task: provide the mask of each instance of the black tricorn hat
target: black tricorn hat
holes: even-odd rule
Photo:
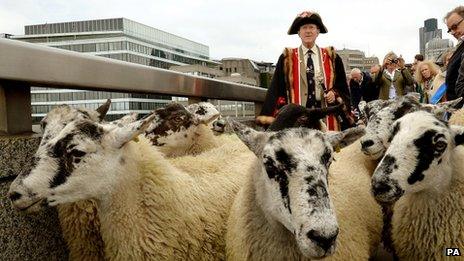
[[[323,34],[328,32],[327,29],[323,23],[321,18],[319,14],[316,13],[304,12],[303,13],[297,16],[294,20],[291,26],[288,31],[289,36],[290,35],[297,34],[301,26],[305,24],[315,24],[319,29],[321,34],[322,32]]]

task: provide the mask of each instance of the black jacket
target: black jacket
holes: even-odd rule
[[[464,45],[462,41],[461,43],[451,57],[447,68],[446,75],[447,93],[446,91],[447,100],[452,100],[460,97],[464,97],[464,87],[462,83],[458,86],[456,86],[459,74],[459,69],[462,63],[462,57],[464,53]]]

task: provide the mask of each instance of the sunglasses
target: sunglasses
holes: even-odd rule
[[[455,31],[460,24],[460,23],[464,21],[464,18],[462,19],[458,22],[454,24],[450,27],[448,29],[447,33],[450,33],[451,31]]]

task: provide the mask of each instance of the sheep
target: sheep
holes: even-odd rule
[[[58,214],[63,237],[67,244],[69,250],[69,258],[72,260],[82,260],[82,256],[86,260],[101,260],[105,257],[102,254],[101,237],[99,231],[99,225],[98,221],[94,221],[96,214],[96,207],[94,203],[83,203],[61,205],[57,209]],[[45,145],[51,139],[59,134],[59,133],[69,122],[80,119],[86,119],[101,123],[109,109],[112,101],[108,99],[107,101],[95,110],[91,110],[83,108],[74,108],[64,104],[55,107],[42,119],[40,123],[43,133],[41,141],[39,145],[39,150],[45,149]],[[76,216],[69,213],[69,212],[76,208],[80,215]],[[86,227],[86,230],[75,229],[73,228],[83,226],[84,223]],[[87,242],[94,242],[88,245]]]
[[[153,145],[158,147],[160,151],[164,153],[167,157],[176,157],[186,155],[196,155],[208,150],[216,147],[222,143],[222,136],[215,136],[208,124],[219,117],[219,113],[211,103],[203,102],[196,104],[191,104],[186,108],[180,104],[176,103],[171,103],[164,108],[156,109],[157,116],[152,124],[148,128],[144,135],[151,140]]]
[[[359,149],[359,143],[346,147],[346,153],[333,163],[328,174],[332,159],[333,147],[343,147],[353,142],[364,133],[362,126],[339,132],[324,133],[306,128],[292,128],[274,132],[259,132],[232,121],[232,126],[240,138],[257,157],[248,172],[245,183],[238,193],[231,208],[227,226],[226,243],[227,258],[231,260],[306,260],[325,257],[336,260],[367,260],[380,241],[382,218],[380,209],[369,192],[370,184],[370,175],[362,175],[358,171],[367,172],[360,152],[353,163],[349,161],[351,152]],[[346,164],[350,164],[348,171]]]
[[[411,93],[394,100],[384,101],[378,100],[372,101],[367,104],[365,102],[361,102],[359,106],[361,112],[367,122],[366,135],[360,139],[363,153],[372,159],[377,160],[381,158],[388,147],[392,123],[397,119],[408,113],[418,110],[424,110],[432,112],[438,116],[443,116],[445,112],[453,112],[455,106],[463,99],[461,98],[435,105],[429,104],[419,104],[417,93]]]
[[[460,108],[462,109],[456,110],[456,111],[452,113],[451,117],[449,119],[449,123],[455,125],[464,126],[464,109]]]
[[[223,259],[225,251],[224,238],[226,219],[235,194],[243,181],[243,167],[251,164],[252,154],[245,148],[222,152],[227,156],[224,163],[199,157],[195,158],[197,166],[222,164],[217,173],[204,172],[192,175],[175,167],[159,153],[143,135],[138,137],[138,142],[131,141],[144,131],[157,115],[153,114],[146,118],[121,127],[117,125],[103,124],[88,120],[77,120],[67,124],[57,136],[47,142],[36,154],[35,166],[30,173],[21,175],[11,184],[9,195],[13,205],[19,210],[27,212],[37,210],[46,205],[53,206],[93,198],[97,200],[98,210],[101,226],[100,232],[105,246],[105,258],[112,260],[141,260],[145,259],[168,260],[176,259],[213,260]],[[228,171],[229,166],[237,168],[238,172]]]
[[[464,163],[462,159],[464,155],[464,151],[461,146],[464,142],[464,127],[451,125],[438,119],[433,114],[423,111],[418,111],[407,114],[394,122],[390,145],[375,171],[372,178],[372,193],[379,202],[390,204],[394,203],[392,223],[392,240],[397,254],[400,260],[446,260],[445,247],[455,247],[464,250]]]
[[[216,118],[219,113],[211,103],[202,102],[190,105],[186,108],[179,104],[170,104],[165,108],[161,108],[155,111],[156,116],[144,134],[151,139],[153,145],[160,145],[160,140],[164,146],[157,146],[163,153],[169,156],[179,156],[188,154],[195,155],[219,146],[223,144],[229,144],[229,147],[240,141],[228,135],[222,135],[219,137],[213,137],[212,131],[208,129],[207,124]],[[100,222],[97,213],[97,204],[93,199],[85,201],[60,205],[58,207],[58,211],[64,238],[68,245],[71,260],[103,260],[104,254],[103,241],[100,234]],[[182,169],[191,173],[198,171],[205,171],[192,167],[192,162],[197,162],[189,158],[183,158],[171,163]],[[110,123],[111,124],[127,124],[136,120],[137,115],[133,113]],[[211,156],[212,161],[220,155],[224,158],[223,151],[216,150]]]

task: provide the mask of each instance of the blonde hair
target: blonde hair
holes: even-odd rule
[[[435,77],[440,71],[440,69],[435,63],[430,60],[424,60],[426,61],[419,62],[417,65],[414,77],[415,77],[416,82],[421,83],[423,83],[425,80],[422,75],[421,70],[422,66],[427,65],[431,73],[431,78]]]

